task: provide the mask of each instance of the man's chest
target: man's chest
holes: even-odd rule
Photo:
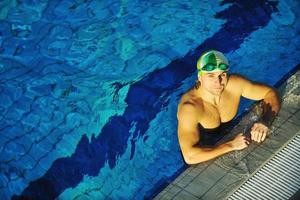
[[[217,106],[211,105],[205,105],[205,114],[201,121],[202,121],[201,124],[208,128],[212,128],[217,127],[219,126],[221,122],[227,122],[233,119],[237,113],[240,100],[240,96],[233,95],[229,95],[227,94],[222,97],[218,105]]]
[[[220,102],[217,107],[218,112],[220,116],[221,122],[225,122],[229,121],[234,118],[234,117],[237,113],[240,100],[240,96],[238,95],[237,95],[226,93],[222,98]]]

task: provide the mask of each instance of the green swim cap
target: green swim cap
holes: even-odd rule
[[[215,50],[211,50],[202,54],[201,56],[197,62],[198,76],[206,72],[225,71],[227,71],[229,67],[229,65],[228,61],[224,55],[220,52]]]

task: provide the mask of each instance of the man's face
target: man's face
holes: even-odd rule
[[[202,87],[209,92],[214,95],[220,96],[223,91],[225,87],[227,84],[228,79],[227,78],[227,72],[225,71],[220,71],[218,72],[213,72],[203,73],[199,78],[200,83],[201,81],[201,87]]]

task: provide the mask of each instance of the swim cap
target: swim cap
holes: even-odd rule
[[[229,64],[227,59],[221,52],[214,50],[210,50],[201,55],[201,56],[197,62],[198,75],[200,75],[204,72],[227,71],[228,69]]]

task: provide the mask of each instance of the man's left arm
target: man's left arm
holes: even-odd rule
[[[260,121],[254,124],[251,130],[251,139],[257,142],[261,142],[265,140],[268,131],[270,126],[277,115],[280,109],[280,101],[279,96],[276,90],[273,88],[264,84],[253,82],[245,78],[240,76],[236,76],[236,81],[238,81],[238,84],[241,88],[241,96],[242,96],[249,99],[256,100],[263,100],[261,103],[262,109],[263,107],[263,112]]]

